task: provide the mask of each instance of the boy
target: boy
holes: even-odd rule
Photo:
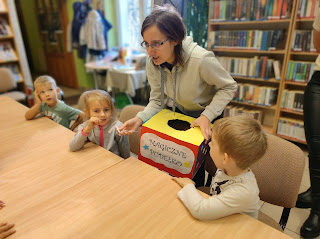
[[[25,117],[27,120],[31,120],[40,113],[45,116],[53,120],[63,126],[69,129],[74,130],[82,121],[84,113],[79,110],[73,108],[65,104],[58,99],[58,94],[60,90],[57,86],[55,81],[52,77],[44,75],[37,78],[34,83],[35,91],[36,104],[25,113]]]
[[[211,142],[209,143],[210,149],[210,155],[215,164],[218,169],[213,179],[210,190],[211,197],[207,199],[203,198],[196,189],[192,180],[188,178],[172,178],[183,188],[178,192],[178,196],[194,217],[200,220],[212,220],[238,213],[245,213],[255,218],[258,218],[259,202],[259,189],[254,175],[248,167],[254,163],[264,155],[267,145],[266,136],[262,130],[261,125],[255,120],[249,116],[243,115],[238,116],[223,118],[216,121],[213,125]]]

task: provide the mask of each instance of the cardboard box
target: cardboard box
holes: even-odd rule
[[[204,138],[199,127],[190,128],[190,124],[194,121],[194,118],[177,113],[174,114],[171,110],[164,109],[143,124],[141,129],[141,133],[138,158],[146,163],[147,163],[174,176],[193,178],[196,173],[203,162],[207,153],[209,153],[209,145],[204,143]]]

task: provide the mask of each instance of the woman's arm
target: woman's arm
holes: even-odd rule
[[[132,133],[140,126],[146,121],[152,117],[152,116],[161,111],[161,78],[160,73],[157,73],[157,70],[153,65],[150,58],[148,58],[147,61],[146,68],[148,81],[150,85],[151,89],[149,101],[148,105],[146,106],[144,110],[138,113],[137,116],[125,122],[124,123],[120,128],[119,126],[119,130],[124,132],[119,133],[119,135],[133,134]]]
[[[151,90],[150,95],[149,102],[147,106],[145,107],[144,111],[138,113],[137,116],[138,117],[144,122],[151,118],[152,116],[161,111],[161,78],[160,71],[154,66],[150,57],[148,57],[146,65],[147,77]],[[165,96],[164,101],[166,101],[166,94]]]
[[[208,118],[210,122],[217,117],[222,113],[225,107],[232,99],[237,89],[237,83],[226,70],[225,70],[214,56],[212,52],[203,57],[200,67],[200,77],[210,85],[214,85],[217,91],[213,97],[211,102],[206,107],[202,114]]]
[[[314,46],[316,49],[318,53],[320,53],[320,9],[318,9],[319,11],[318,11],[313,24],[313,42]],[[320,2],[317,0],[317,4],[318,6]]]
[[[313,42],[314,46],[318,53],[320,53],[320,32],[315,29],[313,29]]]

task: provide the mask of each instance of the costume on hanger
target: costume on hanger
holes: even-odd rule
[[[85,24],[88,13],[91,11],[90,3],[91,2],[87,0],[83,2],[74,2],[73,5],[73,9],[74,15],[73,19],[71,23],[71,29],[68,31],[71,31],[71,41],[72,49],[76,49],[78,54],[79,59],[80,58],[84,58],[86,49],[82,48],[85,47],[80,45],[80,31],[81,27]],[[70,38],[69,41],[67,42],[70,42]]]
[[[86,58],[86,62],[95,61],[101,59],[106,53],[108,49],[107,33],[113,26],[105,19],[100,10],[91,10],[88,14],[85,24],[81,26],[80,33],[80,45],[87,47]]]

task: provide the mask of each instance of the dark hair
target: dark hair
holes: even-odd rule
[[[181,16],[172,5],[168,4],[163,5],[165,6],[155,6],[151,13],[146,17],[142,25],[141,32],[142,37],[145,30],[149,27],[155,24],[163,34],[165,34],[169,40],[177,41],[177,44],[174,49],[175,55],[175,60],[174,64],[178,64],[183,65],[182,52],[183,51],[182,46],[182,42],[186,35],[186,29],[182,20]]]

